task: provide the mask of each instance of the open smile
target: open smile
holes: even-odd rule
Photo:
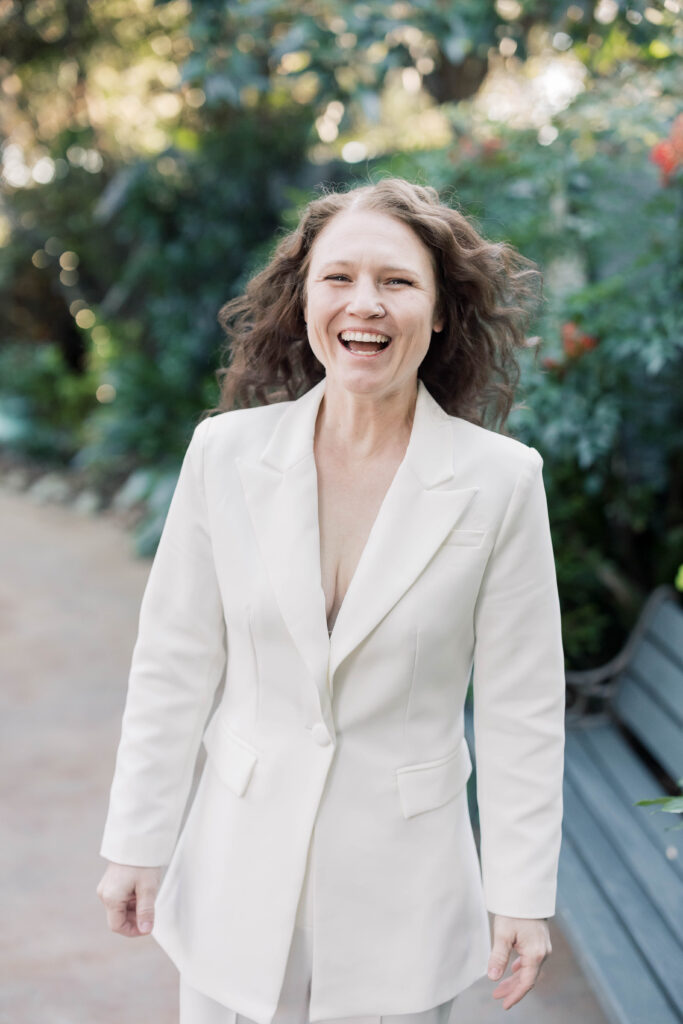
[[[359,331],[342,331],[337,336],[340,343],[350,354],[364,358],[375,358],[391,346],[392,338],[379,332]]]

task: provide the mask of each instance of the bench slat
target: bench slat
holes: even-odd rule
[[[588,978],[603,1011],[612,1024],[680,1024],[681,1018],[664,996],[639,950],[628,935],[569,835],[564,835],[561,849],[558,874],[557,916],[563,931],[570,943],[581,969]]]
[[[675,602],[671,600],[664,600],[657,608],[653,618],[648,624],[645,631],[645,635],[651,635],[653,639],[665,649],[668,658],[683,671],[683,655],[681,651],[681,638],[683,634],[683,609]]]
[[[630,665],[634,674],[642,684],[652,695],[653,700],[664,708],[678,724],[679,728],[683,728],[683,668],[670,657],[668,652],[664,651],[659,643],[653,642],[653,638],[646,634],[634,653]]]
[[[613,724],[607,724],[594,727],[567,731],[567,741],[569,745],[573,742],[572,736],[590,754],[596,764],[596,773],[609,778],[613,788],[624,802],[632,803],[640,799],[649,799],[667,795]],[[683,830],[675,830],[671,827],[680,820],[677,816],[645,807],[634,807],[634,813],[638,814],[641,827],[683,883]]]
[[[581,804],[598,824],[595,830],[589,829],[586,838],[592,843],[601,842],[603,851],[613,849],[628,871],[632,886],[638,885],[671,931],[679,946],[679,962],[683,964],[683,888],[678,875],[659,847],[655,844],[643,826],[648,814],[647,808],[633,807],[631,797],[625,803],[611,781],[612,771],[618,773],[621,762],[614,763],[611,773],[604,774],[587,749],[581,746],[580,737],[568,736],[565,775]],[[636,756],[630,752],[621,756],[631,761]],[[578,827],[572,820],[569,824],[570,831]],[[587,848],[587,853],[594,853],[592,845]],[[584,814],[582,821],[588,822]]]
[[[643,980],[646,968],[648,978],[669,1003],[671,1009],[683,1014],[683,973],[681,967],[683,952],[668,924],[622,859],[623,849],[615,849],[610,837],[602,829],[602,825],[583,803],[581,796],[574,788],[570,779],[565,779],[565,798],[568,815],[567,835],[576,848],[578,844],[588,854],[582,861],[618,920],[616,926],[618,933],[629,935],[629,941],[637,950],[643,964],[639,981]],[[608,935],[613,930],[604,918],[599,929]]]
[[[659,762],[675,780],[683,776],[683,744],[681,740],[681,727],[643,688],[638,678],[628,669],[620,676],[620,684],[614,699],[614,707],[619,718],[644,742]]]

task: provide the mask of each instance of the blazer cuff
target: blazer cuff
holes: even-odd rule
[[[99,852],[104,859],[118,864],[143,867],[165,867],[170,861],[172,852],[175,842],[175,837],[145,836],[134,838],[107,835],[103,838]]]
[[[518,880],[511,878],[505,880],[500,879],[494,884],[484,885],[486,906],[489,913],[517,918],[552,918],[556,912],[556,882],[547,884],[546,886],[535,884],[533,889],[520,886]]]

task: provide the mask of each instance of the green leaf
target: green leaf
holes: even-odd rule
[[[641,800],[634,803],[638,806],[659,805],[661,810],[671,813],[679,813],[683,812],[683,796],[675,796],[671,797],[662,797],[646,800]]]

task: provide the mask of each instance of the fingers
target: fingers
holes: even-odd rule
[[[514,939],[514,933],[505,931],[502,929],[497,929],[494,937],[494,941],[489,960],[488,977],[493,980],[500,978],[504,973],[506,968]]]
[[[512,950],[516,949],[519,955],[512,964],[511,975],[501,981],[492,994],[495,999],[504,999],[503,1008],[507,1010],[521,1000],[536,984],[543,963],[552,950],[547,925],[535,919],[517,919],[512,927],[512,918],[507,921],[496,921],[494,944],[490,955],[488,977],[495,979],[502,977]]]
[[[520,960],[516,964],[515,976],[506,977],[493,991],[493,998],[498,999],[503,999],[503,1008],[507,1010],[517,1003],[535,986],[539,973],[539,966],[533,964],[525,966]]]
[[[161,869],[151,868],[138,868],[110,863],[97,887],[96,893],[105,907],[108,926],[112,931],[127,937],[136,937],[151,933],[154,923],[154,906],[160,879]]]
[[[136,922],[138,930],[140,934],[147,934],[152,931],[154,920],[154,905],[156,894],[156,887],[146,882],[138,883],[136,891]]]
[[[135,898],[117,902],[110,901],[106,906],[106,910],[107,922],[110,930],[128,937],[135,937],[141,934],[136,922],[135,907]]]
[[[495,954],[492,952],[489,964],[488,977],[493,980],[496,980],[504,974],[508,961],[509,957],[507,953],[499,952]]]

